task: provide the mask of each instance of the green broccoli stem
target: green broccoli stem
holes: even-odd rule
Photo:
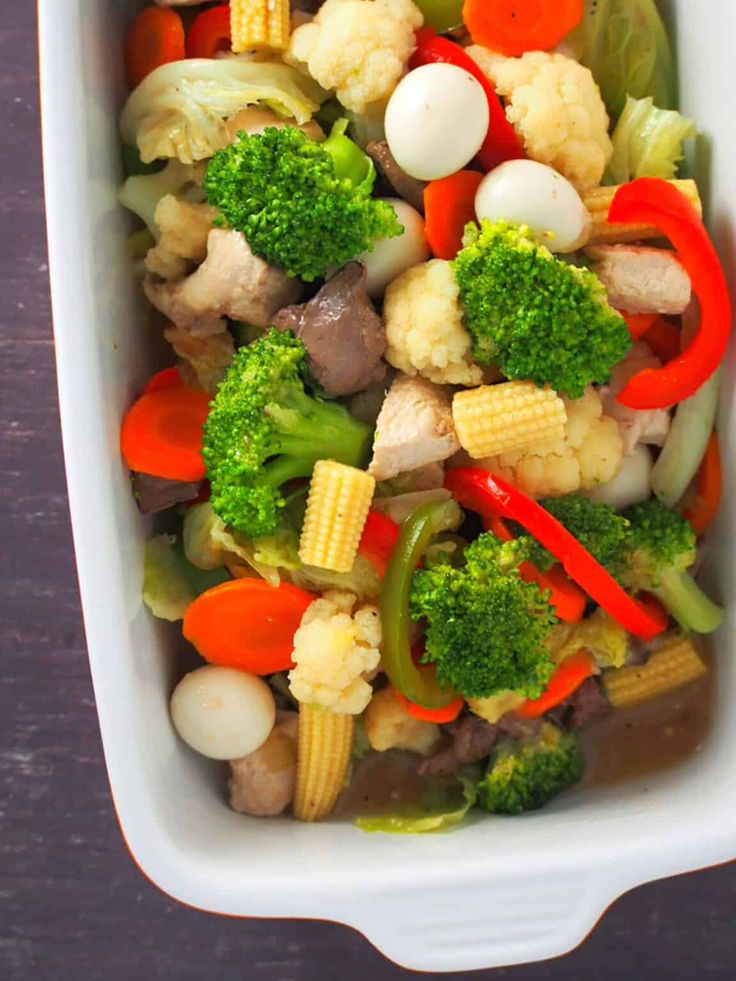
[[[288,481],[300,478],[305,478],[311,475],[315,461],[306,456],[296,457],[282,455],[265,464],[263,468],[263,474],[264,482],[275,489],[280,487]]]
[[[725,612],[707,596],[689,574],[675,569],[668,569],[661,573],[656,586],[647,585],[647,590],[659,599],[682,628],[703,634],[711,633],[721,625]]]
[[[268,406],[267,411],[277,428],[274,437],[274,452],[296,460],[300,459],[309,463],[308,471],[293,476],[310,475],[313,464],[320,459],[331,459],[350,466],[360,467],[366,460],[370,448],[372,430],[368,425],[350,416],[342,405],[335,403],[322,403],[305,394],[298,396],[290,396],[285,406]]]

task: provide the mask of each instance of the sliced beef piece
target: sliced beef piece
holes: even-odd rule
[[[289,306],[279,311],[273,319],[273,324],[280,330],[290,330],[303,341],[309,355],[308,366],[315,379],[329,395],[342,396],[360,392],[384,378],[387,368],[382,359],[386,345],[384,328],[366,293],[366,270],[360,262],[350,262],[329,279],[313,298],[304,304]]]
[[[132,489],[139,508],[143,514],[158,513],[178,504],[195,500],[199,494],[201,486],[200,482],[184,482],[157,477],[141,473],[134,473],[132,480]]]
[[[513,712],[510,712],[500,718],[496,724],[499,734],[504,737],[516,740],[525,739],[534,735],[542,723],[540,719],[519,719],[514,716]]]
[[[209,232],[207,257],[200,267],[188,277],[174,282],[164,282],[151,278],[144,281],[144,290],[150,302],[179,327],[198,337],[207,337],[226,331],[225,316],[264,328],[268,327],[276,311],[298,299],[301,294],[301,284],[253,254],[244,236],[238,231],[215,229]]]
[[[403,171],[396,161],[386,141],[375,141],[367,144],[366,151],[376,165],[380,174],[384,177],[393,188],[396,194],[417,210],[420,214],[424,215],[424,205],[423,194],[426,183],[411,177]]]
[[[622,245],[601,245],[591,247],[585,251],[593,261],[592,269],[600,278],[607,290],[609,301],[614,308],[634,314],[641,313],[681,314],[688,306],[691,300],[692,291],[689,276],[675,253],[669,250],[644,246]]]
[[[387,395],[377,421],[372,460],[368,469],[376,480],[386,480],[446,459],[458,451],[460,447],[455,433],[451,405],[451,391],[421,378],[399,375],[394,381]]]
[[[548,714],[547,718],[565,729],[574,730],[585,728],[606,717],[611,712],[611,706],[605,694],[598,678],[588,678],[572,695]]]
[[[464,766],[488,757],[498,737],[498,728],[475,715],[470,714],[444,727],[444,732],[451,740],[450,744],[420,764],[419,771],[421,775],[440,776],[453,774]]]

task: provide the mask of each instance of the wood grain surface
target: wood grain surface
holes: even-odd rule
[[[112,812],[87,666],[67,511],[57,412],[47,275],[38,125],[35,5],[28,0],[3,0],[0,30],[0,221],[0,522],[0,645],[3,653],[0,686],[0,979],[6,981],[163,979],[285,981],[293,979],[398,978],[407,974],[384,960],[360,935],[337,925],[289,921],[237,921],[200,914],[170,901],[141,877],[126,852]],[[521,981],[563,979],[708,979],[736,977],[736,873],[731,866],[646,886],[617,902],[581,949],[558,961],[473,975]]]

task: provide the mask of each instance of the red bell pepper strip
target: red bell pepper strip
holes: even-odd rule
[[[711,436],[695,483],[694,493],[690,502],[684,511],[683,516],[688,520],[699,537],[703,535],[714,519],[719,509],[722,491],[722,472],[719,439],[718,434],[714,431]]]
[[[586,597],[582,590],[570,580],[560,565],[556,564],[546,573],[537,568],[533,563],[526,561],[519,566],[519,575],[524,581],[537,583],[543,591],[550,591],[549,602],[554,608],[559,619],[568,623],[577,623],[582,618],[586,604]],[[514,537],[501,517],[491,514],[484,520],[484,526],[502,541],[511,541]]]
[[[478,468],[460,468],[446,474],[445,485],[461,505],[485,515],[495,514],[518,522],[558,559],[569,576],[622,626],[634,635],[649,640],[666,629],[667,619],[652,614],[627,593],[564,526],[535,501],[502,479]]]
[[[442,724],[452,722],[458,717],[464,705],[464,700],[460,695],[445,706],[435,709],[427,708],[410,701],[396,688],[392,686],[392,692],[399,703],[408,714],[419,720]],[[419,671],[427,670],[424,668]]]
[[[447,260],[453,260],[462,248],[463,235],[466,225],[476,219],[475,204],[476,193],[484,175],[474,170],[461,170],[447,177],[427,183],[423,194],[425,217],[425,236],[434,257]]]
[[[186,37],[186,58],[214,58],[219,51],[231,51],[230,9],[229,4],[222,4],[205,10],[198,14],[192,23]]]
[[[480,83],[487,97],[490,116],[488,132],[478,154],[478,159],[484,170],[488,171],[505,161],[523,158],[524,153],[516,133],[506,117],[504,108],[499,99],[492,84],[474,60],[457,44],[446,38],[437,36],[431,28],[423,28],[416,32],[417,47],[409,62],[410,70],[427,64],[440,63],[452,64],[467,71]]]
[[[659,314],[632,314],[625,311],[621,311],[621,315],[626,323],[632,342],[640,339],[652,326],[659,318]]]
[[[617,397],[621,404],[639,410],[669,407],[691,396],[717,369],[725,355],[731,323],[731,306],[728,288],[718,256],[703,224],[692,205],[683,194],[665,180],[645,177],[624,185],[617,191],[610,208],[608,221],[614,223],[640,223],[655,227],[672,242],[691,280],[694,292],[700,301],[701,317],[698,331],[694,339],[681,354],[660,369],[645,369],[634,376]]]
[[[512,713],[518,718],[523,719],[532,719],[540,717],[572,695],[596,670],[596,662],[587,650],[582,649],[564,659],[555,670],[540,698],[527,701]]]
[[[662,318],[657,318],[641,339],[647,344],[655,355],[666,365],[680,354],[682,347],[682,332],[678,327]]]
[[[400,530],[399,526],[389,517],[374,509],[370,509],[368,513],[359,545],[358,551],[373,564],[382,578],[385,574],[387,566],[399,538]]]

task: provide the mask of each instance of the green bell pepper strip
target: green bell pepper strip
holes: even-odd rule
[[[442,34],[461,26],[463,22],[462,12],[464,0],[415,0],[415,5],[420,9],[424,16],[424,26],[433,28],[437,33]]]
[[[347,178],[353,185],[362,189],[367,193],[371,192],[375,179],[375,168],[372,160],[358,145],[345,134],[349,123],[349,119],[341,118],[334,123],[328,137],[321,145],[332,157],[335,169],[335,173],[338,178]]]
[[[415,665],[411,655],[409,600],[413,576],[434,536],[442,532],[456,529],[460,524],[462,512],[453,501],[433,501],[421,506],[403,522],[399,538],[388,564],[381,592],[380,607],[383,629],[382,660],[385,672],[393,686],[411,701],[423,707],[432,709],[444,707],[457,696],[452,690],[440,688],[434,669]]]

